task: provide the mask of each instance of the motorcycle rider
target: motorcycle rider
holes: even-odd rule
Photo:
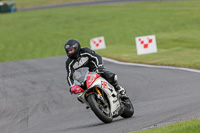
[[[104,67],[102,57],[94,51],[86,47],[82,48],[81,47],[80,43],[76,40],[75,39],[71,39],[67,41],[64,46],[66,53],[69,58],[66,61],[67,79],[70,89],[69,91],[72,93],[71,90],[71,88],[74,82],[73,79],[73,74],[75,71],[76,70],[82,67],[88,67],[89,69],[89,71],[98,73],[100,75],[110,83],[114,87],[117,92],[121,94],[122,97],[127,97],[126,94],[125,89],[121,87],[118,83],[117,75],[111,72],[106,70]]]

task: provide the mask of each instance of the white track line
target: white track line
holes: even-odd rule
[[[134,66],[146,67],[153,68],[160,68],[167,69],[180,70],[187,71],[191,72],[200,73],[200,70],[196,69],[186,68],[180,67],[166,66],[161,66],[149,65],[145,64],[131,63],[123,62],[111,59],[104,57],[103,56],[103,60],[111,62],[117,64],[125,65]]]

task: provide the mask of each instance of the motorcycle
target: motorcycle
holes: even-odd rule
[[[89,73],[88,68],[81,68],[77,70],[76,70],[73,75],[74,83],[72,86],[71,91],[73,94],[78,94],[77,98],[81,103],[85,103],[87,105],[86,108],[91,108],[91,109],[94,113],[102,122],[107,123],[111,123],[113,119],[114,118],[120,116],[124,118],[129,118],[130,116],[131,118],[134,113],[134,108],[129,98],[127,97],[125,98],[121,97],[120,93],[117,93],[112,85],[102,77],[98,74],[94,72],[90,72]]]

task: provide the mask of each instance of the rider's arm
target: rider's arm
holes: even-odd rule
[[[83,48],[84,52],[80,54],[83,55],[88,55],[93,62],[94,60],[94,62],[96,66],[96,68],[103,67],[103,61],[101,56],[94,51],[86,47],[87,48]]]
[[[72,66],[73,60],[67,60],[66,63],[67,77],[67,81],[69,85],[70,89],[71,87],[72,86],[74,81],[73,80],[73,76],[74,70]]]

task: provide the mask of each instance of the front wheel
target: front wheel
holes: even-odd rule
[[[105,123],[109,123],[112,122],[113,117],[112,116],[109,106],[105,107],[103,106],[99,100],[99,99],[96,98],[95,94],[90,94],[87,98],[88,104],[89,102],[90,107],[95,114],[99,119]]]
[[[124,110],[122,114],[121,113],[121,117],[126,118],[132,117],[132,116],[134,113],[134,108],[129,98],[127,99],[125,99],[121,101],[124,107]]]

